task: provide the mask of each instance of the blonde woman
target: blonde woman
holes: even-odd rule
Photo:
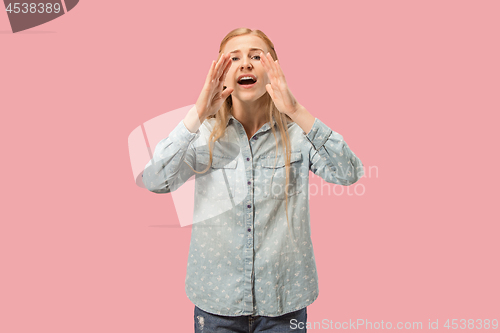
[[[310,170],[328,182],[347,186],[357,182],[363,174],[363,165],[340,135],[312,115],[295,99],[287,85],[272,42],[261,30],[238,28],[226,35],[220,45],[218,60],[212,63],[201,93],[195,105],[169,135],[156,146],[152,160],[147,164],[143,176],[145,187],[156,193],[168,193],[174,191],[191,177],[195,176],[195,207],[185,283],[186,294],[194,304],[195,332],[306,332],[307,308],[318,296],[318,279],[310,231],[308,183]]]

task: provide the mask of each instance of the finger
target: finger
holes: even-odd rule
[[[230,60],[230,55],[226,53],[224,61],[221,65],[220,71],[220,75],[218,76],[219,80],[224,74],[228,65],[231,61]]]
[[[269,62],[269,66],[271,70],[271,72],[273,76],[277,76],[276,64],[275,64],[274,60],[269,52],[268,52],[266,56],[266,57]]]
[[[269,61],[267,57],[267,55],[262,52],[261,53],[261,58],[263,65],[268,73],[271,69],[269,63]]]
[[[235,90],[232,88],[227,88],[221,93],[221,97],[223,101]]]
[[[217,60],[215,68],[211,79],[214,80],[218,77],[219,69],[223,60],[224,60],[224,54],[221,54],[218,60]]]
[[[225,81],[226,76],[232,64],[232,62],[229,57],[228,59],[229,61],[227,62],[225,67],[224,68],[222,75],[222,80],[220,81]]]
[[[266,89],[270,95],[273,100],[275,100],[275,96],[273,91],[272,88],[271,84],[267,84],[266,87]]]
[[[280,65],[278,60],[276,60],[275,63],[278,73],[279,76],[284,80],[285,80],[284,74],[282,69]]]
[[[266,55],[262,52],[261,51],[262,57],[261,55],[261,60],[264,68],[268,76],[269,80],[272,80],[273,78],[273,74],[272,69],[270,66],[269,61]]]
[[[265,54],[261,51],[259,54],[259,55],[261,62],[261,63],[266,70],[266,72],[268,67],[267,64]]]
[[[225,83],[227,74],[227,70],[226,70],[222,73],[224,74],[220,77],[219,82],[218,89],[222,89]]]
[[[215,61],[213,60],[209,70],[208,74],[206,78],[205,84],[208,84],[212,79],[214,69],[215,65]]]
[[[269,72],[270,70],[266,56],[262,51],[260,54],[260,57],[261,63],[265,70],[269,77]]]
[[[225,54],[222,54],[217,63],[215,70],[215,75],[212,76],[212,80],[219,78],[220,76],[221,67],[224,63],[226,59]]]
[[[227,73],[228,70],[231,65],[231,63],[227,63],[222,72],[220,77],[217,78],[217,88],[215,89],[222,91],[223,86],[225,81],[226,81],[226,77]]]
[[[281,71],[278,65],[278,60],[274,60],[271,58],[272,59],[271,62],[273,70],[273,76],[274,74],[277,79],[284,79]]]

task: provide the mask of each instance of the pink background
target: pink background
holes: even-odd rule
[[[439,319],[440,331],[446,319],[500,319],[499,218],[498,207],[498,148],[500,53],[499,1],[305,1],[297,5],[290,1],[218,2],[134,2],[85,0],[65,16],[24,32],[12,34],[5,10],[0,13],[2,197],[0,244],[0,332],[149,332],[193,332],[193,305],[185,296],[184,283],[191,228],[179,226],[170,194],[157,195],[135,185],[126,140],[133,129],[157,115],[195,103],[224,34],[239,26],[263,30],[273,41],[290,88],[297,100],[313,114],[341,134],[367,168],[363,195],[333,194],[311,195],[311,226],[319,276],[320,296],[308,309],[308,321],[365,319],[374,322],[422,322],[426,331],[428,322]],[[323,184],[316,176],[311,183]]]

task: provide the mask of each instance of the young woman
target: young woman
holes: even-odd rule
[[[142,180],[149,190],[158,193],[173,192],[195,174],[195,207],[185,283],[186,294],[195,305],[195,332],[306,332],[307,306],[318,298],[318,279],[310,232],[308,183],[310,170],[328,182],[347,186],[356,182],[363,174],[363,166],[360,160],[350,149],[340,134],[333,131],[296,101],[289,89],[272,43],[262,31],[240,28],[230,32],[221,42],[218,61],[212,63],[201,93],[195,105],[171,133],[156,146],[153,158],[146,166]]]

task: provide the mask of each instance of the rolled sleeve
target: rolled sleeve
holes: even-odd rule
[[[307,135],[304,131],[303,133],[305,136],[313,146],[316,151],[325,144],[332,132],[332,130],[326,125],[317,118],[316,117],[311,129]]]

